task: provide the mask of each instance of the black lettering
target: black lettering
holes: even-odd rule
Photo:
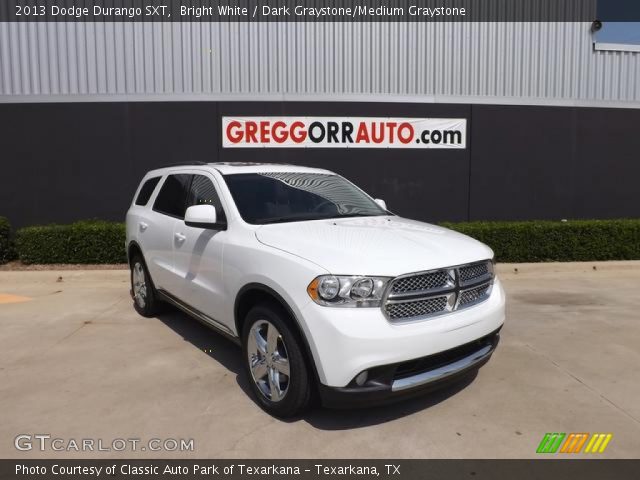
[[[325,129],[324,125],[320,122],[316,122],[311,123],[309,127],[308,136],[311,141],[315,143],[319,143],[322,142],[325,136]],[[313,131],[317,128],[321,129],[320,130],[320,136],[315,136]]]
[[[337,122],[327,122],[327,137],[328,143],[339,143],[338,137],[339,127]]]
[[[342,143],[353,143],[352,135],[354,128],[353,124],[350,122],[342,122]]]
[[[457,130],[445,130],[444,133],[444,143],[447,144],[461,144],[462,142],[461,132]]]

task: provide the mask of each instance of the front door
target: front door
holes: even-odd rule
[[[224,315],[223,308],[225,296],[222,274],[224,244],[227,236],[226,230],[206,229],[187,226],[182,219],[175,224],[174,267],[179,284],[179,292],[175,294],[186,304],[209,317],[219,322],[223,320]],[[187,199],[187,207],[194,205],[210,204],[215,207],[218,221],[222,223],[226,223],[225,213],[220,201],[215,184],[215,179],[207,174],[194,174]]]

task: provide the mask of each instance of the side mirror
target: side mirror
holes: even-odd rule
[[[217,222],[217,215],[215,207],[212,205],[204,204],[206,205],[195,205],[186,209],[184,221],[187,226],[209,229],[221,229],[222,225]]]
[[[380,199],[374,199],[375,203],[377,204],[386,211],[387,209],[386,203],[384,200]]]

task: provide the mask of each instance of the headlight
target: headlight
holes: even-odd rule
[[[316,303],[326,306],[355,307],[379,307],[381,303],[383,293],[390,278],[386,277],[350,276],[321,275],[317,277],[308,285],[307,290],[308,294]]]
[[[332,276],[328,276],[322,278],[318,284],[318,288],[317,289],[319,297],[326,301],[333,300],[338,294],[340,289],[340,285],[339,281],[336,277]]]

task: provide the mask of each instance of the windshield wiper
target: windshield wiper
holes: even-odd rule
[[[292,222],[316,220],[325,220],[345,218],[362,217],[386,216],[391,214],[379,214],[357,213],[349,213],[351,214],[325,216],[293,215],[274,217],[267,218],[256,220],[256,223],[261,224],[283,223],[288,222]]]
[[[258,224],[268,224],[277,223],[292,222],[314,220],[319,220],[326,219],[332,217],[312,216],[293,216],[289,215],[287,216],[273,217],[256,220]]]
[[[383,216],[387,216],[391,214],[376,214],[356,213],[352,213],[350,214],[346,214],[337,216],[331,218],[339,218],[360,217],[370,217]]]

